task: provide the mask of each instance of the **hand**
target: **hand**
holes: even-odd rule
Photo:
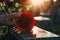
[[[11,14],[0,16],[0,23],[8,25],[16,25],[16,22],[14,20],[18,18],[21,14],[19,13],[11,13]]]

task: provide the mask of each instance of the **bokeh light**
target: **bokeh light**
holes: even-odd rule
[[[53,2],[56,2],[58,0],[53,0]]]
[[[30,2],[34,5],[38,5],[43,3],[45,1],[43,0],[30,0]]]

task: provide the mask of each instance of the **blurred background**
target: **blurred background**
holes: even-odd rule
[[[0,0],[0,15],[4,15],[14,13],[26,11],[32,12],[32,14],[33,14],[35,19],[37,22],[37,26],[40,28],[47,30],[56,34],[60,35],[60,0]]]

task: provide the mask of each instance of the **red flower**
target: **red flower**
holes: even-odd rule
[[[18,18],[17,25],[22,28],[27,30],[28,29],[32,29],[33,27],[36,23],[35,19],[34,21],[34,15],[33,17],[32,13],[28,12],[22,12],[21,16]]]

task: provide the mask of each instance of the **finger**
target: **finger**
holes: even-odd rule
[[[16,26],[16,22],[9,21],[5,24],[12,26]]]

